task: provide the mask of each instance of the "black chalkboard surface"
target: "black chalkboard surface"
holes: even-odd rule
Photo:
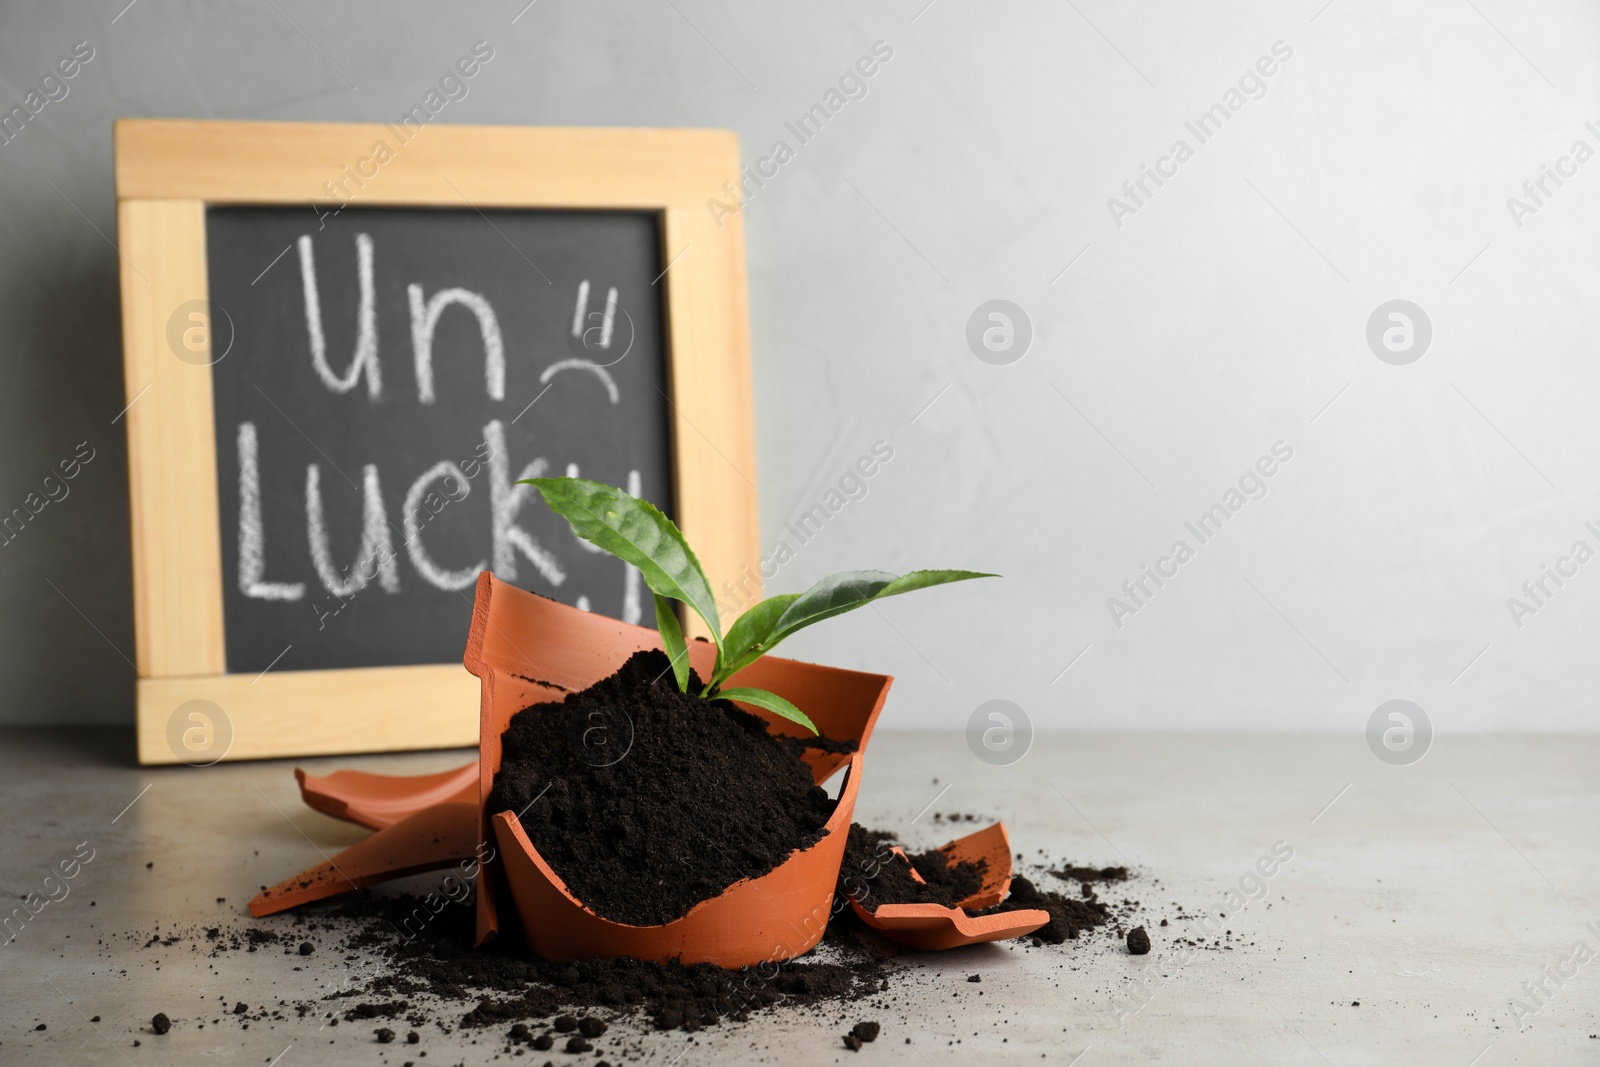
[[[307,207],[212,207],[206,216],[227,671],[234,673],[459,662],[465,642],[476,574],[485,568],[518,585],[614,617],[650,624],[653,602],[635,572],[577,539],[518,478],[572,473],[626,487],[672,514],[672,463],[658,217],[646,212],[360,208],[322,216]]]

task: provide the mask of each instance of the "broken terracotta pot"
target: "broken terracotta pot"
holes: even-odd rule
[[[940,847],[950,865],[963,861],[985,863],[984,879],[978,890],[951,907],[930,903],[882,904],[871,912],[852,895],[849,900],[857,916],[884,936],[901,944],[924,950],[939,950],[1023,936],[1049,923],[1049,913],[1041,909],[1027,909],[976,918],[963,909],[984,910],[1002,902],[1011,884],[1011,854],[1008,835],[1002,823],[997,823]],[[909,866],[909,860],[902,849],[895,845],[891,850]],[[909,868],[913,880],[925,881],[914,867]]]
[[[343,769],[320,779],[297,767],[294,772],[305,804],[332,817],[378,831],[371,836],[322,863],[262,891],[248,903],[252,913],[258,917],[395,878],[445,867],[474,858],[477,826],[478,775],[476,762],[446,772],[417,776],[388,776]]]
[[[378,831],[330,859],[260,892],[247,906],[257,918],[395,878],[472,862],[478,837],[478,803],[475,789],[471,794],[458,794],[449,801],[429,805]],[[468,873],[464,867],[464,875],[476,874],[476,863]]]
[[[857,750],[849,755],[808,750],[805,759],[819,785],[845,768],[846,775],[825,837],[759,878],[741,880],[676,920],[658,926],[632,926],[605,919],[577,900],[528,839],[514,813],[481,811],[479,841],[495,840],[499,855],[486,862],[477,893],[477,933],[480,944],[499,933],[508,896],[523,937],[534,953],[552,960],[627,956],[658,961],[708,962],[731,968],[802,955],[820,941],[827,924],[860,779],[862,755],[889,689],[891,678],[765,656],[737,676],[737,684],[770,689],[802,707],[829,739],[856,742]],[[501,736],[513,715],[532,704],[557,701],[612,674],[636,651],[662,647],[656,631],[576,609],[503,583],[486,572],[479,576],[473,619],[464,663],[481,680],[480,795],[486,802],[501,761]],[[716,649],[709,642],[690,642],[691,664],[703,678],[710,674]],[[757,708],[740,705],[763,720],[774,734],[798,734],[796,724]]]
[[[339,770],[325,777],[315,777],[298,768],[294,771],[304,801],[309,807],[335,818],[379,831],[435,803],[450,802],[462,797],[476,800],[479,779],[476,761],[448,771],[418,776],[387,776],[352,770]]]

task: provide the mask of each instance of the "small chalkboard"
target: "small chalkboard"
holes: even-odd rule
[[[637,572],[575,537],[521,478],[571,474],[615,484],[657,504],[686,531],[716,587],[754,596],[759,567],[741,234],[738,217],[707,209],[739,171],[736,140],[718,131],[437,128],[223,123],[128,120],[118,124],[117,158],[138,654],[139,754],[148,763],[475,744],[478,683],[460,666],[479,571],[582,608],[649,626],[654,605]]]
[[[627,488],[672,514],[671,435],[659,276],[662,261],[657,219],[645,213],[348,208],[320,222],[309,210],[280,207],[218,207],[207,213],[207,240],[213,337],[231,331],[226,355],[213,363],[227,666],[232,673],[460,662],[480,570],[545,595],[633,623],[653,622],[653,607],[636,571],[578,539],[519,478],[575,474]]]

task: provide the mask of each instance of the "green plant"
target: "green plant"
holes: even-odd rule
[[[798,630],[882,598],[945,583],[994,575],[962,570],[919,570],[901,576],[879,571],[843,572],[826,577],[804,592],[774,595],[751,607],[723,634],[711,585],[680,530],[655,506],[610,485],[576,478],[541,478],[521,482],[535,486],[552,509],[566,519],[576,534],[637,568],[654,596],[657,627],[681,692],[689,692],[690,671],[687,644],[670,600],[683,601],[706,622],[717,650],[714,670],[697,695],[704,699],[736,700],[764,708],[817,732],[811,720],[789,700],[767,690],[741,687],[723,688],[726,682]]]

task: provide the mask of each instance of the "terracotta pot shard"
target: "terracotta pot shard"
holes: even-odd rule
[[[1011,884],[1011,854],[1008,835],[1002,823],[997,823],[940,847],[949,864],[982,861],[985,865],[984,879],[978,890],[951,907],[930,903],[884,904],[869,912],[852,894],[850,903],[857,916],[884,936],[903,945],[924,950],[939,950],[1023,936],[1049,923],[1049,913],[1041,909],[1028,909],[986,916],[972,916],[962,909],[983,910],[1002,902]],[[909,865],[909,859],[901,848],[895,846],[890,850]],[[910,875],[918,882],[925,881],[913,866]]]
[[[309,807],[335,818],[372,829],[384,829],[433,804],[476,799],[479,777],[476,761],[452,770],[421,776],[387,776],[352,770],[340,770],[324,777],[311,776],[299,767],[294,771],[304,801]]]
[[[262,891],[247,906],[257,918],[391,879],[459,864],[474,857],[478,826],[478,803],[474,795],[428,806],[380,830],[328,860]]]
[[[499,933],[504,896],[509,895],[523,937],[532,951],[548,959],[628,956],[659,961],[708,962],[732,968],[799,956],[819,943],[834,907],[833,896],[861,775],[863,755],[892,678],[766,656],[739,674],[737,684],[773,690],[805,710],[828,739],[857,742],[851,755],[808,750],[805,759],[819,785],[847,769],[824,839],[758,878],[741,880],[674,921],[655,926],[632,926],[607,920],[577,900],[528,839],[514,813],[484,811],[501,758],[501,736],[513,715],[532,704],[557,701],[612,674],[636,651],[661,647],[658,632],[573,608],[511,586],[485,572],[479,576],[473,619],[464,663],[481,680],[479,840],[495,840],[500,854],[486,862],[478,880],[477,931],[480,944]],[[691,663],[702,678],[710,675],[716,650],[710,643],[690,642]],[[798,734],[797,725],[761,709],[740,705],[764,720],[773,734]]]

